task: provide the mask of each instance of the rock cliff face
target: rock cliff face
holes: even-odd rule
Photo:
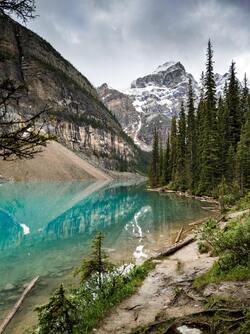
[[[46,105],[50,107],[49,115],[50,119],[46,130],[51,134],[58,136],[60,142],[77,152],[86,154],[97,162],[110,169],[120,169],[125,161],[135,165],[138,155],[138,151],[133,142],[123,131],[118,121],[99,99],[97,92],[90,82],[67,61],[48,43],[36,34],[22,26],[5,15],[0,13],[0,79],[9,78],[19,83],[25,84],[28,93],[20,100],[19,108],[25,112],[38,112]]]
[[[164,141],[166,139],[166,135],[170,126],[171,119],[173,115],[178,116],[181,101],[186,101],[187,97],[189,79],[191,79],[193,86],[195,95],[199,96],[199,86],[191,74],[187,73],[183,65],[179,62],[167,62],[160,66],[152,73],[133,81],[130,88],[120,92],[114,89],[110,88],[105,83],[97,89],[100,96],[105,105],[112,111],[120,122],[123,128],[128,135],[133,138],[135,143],[145,150],[151,150],[153,127],[157,127],[161,133]],[[225,82],[228,78],[228,74],[222,75],[216,74],[215,77],[217,85],[217,91],[218,95],[222,93]]]
[[[152,73],[133,81],[130,88],[123,91],[122,96],[122,100],[127,102],[126,104],[118,102],[120,99],[119,92],[109,89],[103,89],[105,84],[98,88],[99,95],[108,108],[114,112],[124,129],[134,140],[142,148],[149,151],[151,147],[153,129],[155,126],[161,130],[164,140],[170,124],[171,119],[173,115],[178,115],[180,103],[182,99],[186,99],[189,78],[191,78],[195,91],[198,91],[198,85],[191,74],[187,73],[183,65],[179,62],[167,62],[159,67]],[[127,118],[127,114],[129,120],[128,124],[123,121]],[[128,112],[127,108],[128,104],[130,107]],[[129,117],[133,112],[133,118]]]

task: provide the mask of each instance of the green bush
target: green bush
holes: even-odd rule
[[[208,244],[209,243],[203,242],[199,242],[198,245],[198,250],[201,254],[206,253],[208,253],[211,249]]]
[[[219,256],[219,258],[210,270],[203,275],[197,278],[194,282],[194,287],[200,287],[211,282],[217,282],[223,280],[240,280],[250,278],[250,251],[249,253],[250,245],[250,214],[240,219],[233,221],[222,231],[216,226],[214,220],[209,220],[203,228],[201,234],[204,240],[208,241],[208,244],[211,246],[214,253]]]
[[[236,204],[236,208],[239,209],[243,210],[246,209],[250,209],[250,190],[245,196],[241,197]]]
[[[200,236],[202,240],[206,242],[206,243],[210,248],[212,250],[213,254],[218,255],[218,254],[221,250],[221,243],[220,243],[222,236],[223,233],[219,227],[217,222],[213,219],[209,219],[204,225],[202,225],[200,232]]]

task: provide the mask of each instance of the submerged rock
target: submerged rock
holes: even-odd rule
[[[15,289],[15,286],[13,284],[9,283],[7,283],[4,288],[3,290],[5,291],[9,291]]]
[[[200,329],[194,328],[189,327],[185,325],[178,327],[177,330],[179,333],[184,334],[202,334],[202,331]]]

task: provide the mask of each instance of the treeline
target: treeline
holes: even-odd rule
[[[234,61],[230,67],[229,76],[222,95],[217,99],[214,71],[213,52],[210,40],[207,51],[206,73],[202,74],[201,81],[202,87],[200,93],[198,104],[195,103],[195,95],[190,78],[187,103],[181,103],[179,119],[172,118],[171,128],[164,148],[156,128],[154,132],[152,159],[149,175],[150,186],[168,185],[170,188],[183,191],[189,191],[194,194],[205,194],[217,196],[221,187],[231,192],[238,192],[242,193],[250,189],[250,98],[246,75],[242,86],[236,76],[236,70]]]

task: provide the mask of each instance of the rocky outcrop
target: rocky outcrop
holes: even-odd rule
[[[83,152],[106,168],[113,169],[121,169],[125,161],[135,164],[138,156],[138,149],[123,131],[118,121],[99,99],[97,92],[90,82],[67,61],[48,43],[36,34],[22,26],[0,12],[0,79],[9,78],[26,86],[27,94],[21,99],[18,107],[23,113],[38,112],[46,105],[50,107],[49,118],[46,129],[49,133],[57,136],[60,142],[79,153]]]
[[[105,84],[98,88],[97,90],[103,102],[115,115],[121,124],[125,132],[134,139],[134,142],[144,150],[151,150],[153,128],[157,127],[161,133],[164,141],[169,129],[172,116],[175,115],[178,117],[181,101],[186,101],[187,97],[189,79],[191,79],[195,94],[198,98],[199,92],[199,86],[191,74],[186,72],[185,67],[179,62],[167,62],[160,66],[152,73],[133,81],[130,88],[120,92],[114,89],[110,88]],[[217,95],[222,94],[224,88],[225,82],[228,78],[228,74],[222,75],[216,74],[215,78],[217,86]]]
[[[181,100],[185,100],[187,95],[189,78],[191,79],[195,90],[198,91],[198,85],[191,74],[187,73],[183,65],[179,62],[167,62],[159,67],[152,73],[133,81],[130,88],[125,90],[121,93],[107,87],[104,90],[104,85],[98,88],[99,95],[108,108],[114,112],[124,129],[134,140],[140,147],[146,150],[150,150],[151,146],[153,128],[156,126],[162,134],[164,141],[169,128],[172,116],[178,114]],[[120,102],[121,97],[118,93],[122,94],[122,100],[128,102],[125,104]],[[127,116],[129,123],[124,122]],[[132,107],[127,109],[128,104]],[[133,118],[129,115],[133,113]]]

